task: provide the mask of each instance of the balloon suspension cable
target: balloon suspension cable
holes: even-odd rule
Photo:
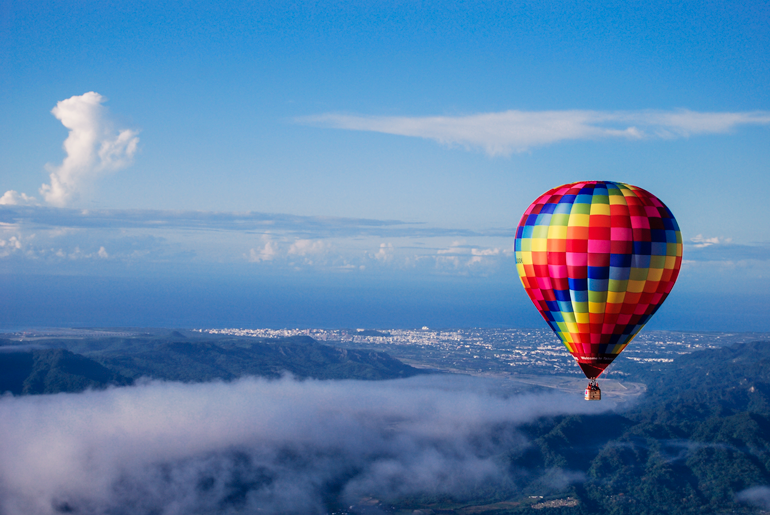
[[[593,389],[598,389],[598,385],[597,380],[596,378],[590,378],[589,382],[589,386]]]

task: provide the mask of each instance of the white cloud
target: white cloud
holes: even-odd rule
[[[22,244],[20,239],[16,236],[12,236],[7,239],[0,239],[0,257],[6,257],[22,249]]]
[[[372,255],[375,259],[384,263],[389,262],[393,260],[393,251],[394,249],[392,243],[381,243],[379,249],[376,253]]]
[[[458,256],[438,256],[435,260],[436,264],[436,268],[442,269],[446,269],[448,267],[451,269],[460,269],[460,260]]]
[[[327,249],[327,245],[321,240],[298,239],[289,247],[288,254],[292,255],[305,256],[323,253]]]
[[[129,129],[115,129],[109,118],[107,108],[102,105],[106,99],[94,91],[58,102],[51,112],[70,132],[64,143],[63,147],[67,155],[59,166],[47,165],[50,175],[50,184],[41,185],[40,192],[48,203],[59,206],[65,205],[75,198],[101,174],[121,169],[131,164],[138,145],[137,132]]]
[[[578,110],[552,111],[523,111],[511,110],[503,112],[456,116],[410,117],[345,115],[333,113],[297,118],[298,123],[350,130],[369,131],[430,139],[449,146],[459,145],[468,148],[479,148],[493,156],[525,151],[533,147],[571,140],[623,139],[674,138],[699,134],[724,133],[742,125],[770,125],[770,111],[701,113],[687,110],[665,111],[600,111]]]
[[[739,492],[736,496],[736,499],[741,502],[747,503],[766,510],[770,508],[770,487],[766,486],[755,486]]]
[[[93,244],[90,251],[83,251],[79,245],[71,245],[64,248],[52,246],[56,244],[57,240],[56,235],[48,234],[44,231],[39,233],[24,234],[15,230],[15,226],[0,224],[0,258],[6,258],[10,256],[21,256],[32,261],[44,261],[48,263],[59,263],[63,261],[102,260],[108,259],[112,256],[107,251],[105,246],[99,246],[98,250]],[[1,233],[11,233],[17,232],[9,236]]]
[[[483,263],[485,262],[485,258],[487,259],[493,256],[497,256],[501,253],[501,249],[497,248],[493,248],[481,249],[473,248],[471,251],[472,257],[470,261],[468,262],[468,266]]]
[[[0,512],[6,515],[45,515],[64,512],[87,513],[123,512],[128,505],[134,513],[326,513],[322,498],[340,489],[352,504],[363,495],[383,497],[422,493],[459,495],[481,485],[495,485],[507,479],[508,466],[499,456],[528,444],[515,428],[542,416],[603,411],[611,406],[577,402],[568,394],[501,396],[490,393],[491,383],[472,378],[434,376],[384,382],[244,379],[229,383],[188,384],[155,382],[97,392],[0,398]]]
[[[494,256],[499,255],[501,251],[499,248],[494,248],[482,249],[472,248],[471,252],[473,256]]]
[[[702,248],[714,245],[730,243],[732,242],[732,238],[714,237],[709,238],[705,237],[701,233],[689,240],[694,243],[694,248]]]
[[[0,205],[38,205],[37,200],[33,197],[27,195],[23,193],[19,193],[14,190],[9,190],[0,197]]]
[[[271,261],[277,257],[279,252],[278,244],[266,236],[263,238],[266,243],[261,249],[257,250],[252,248],[249,253],[248,261],[253,263],[267,261]]]
[[[463,263],[465,267],[472,267],[479,264],[488,265],[496,265],[500,260],[496,257],[501,255],[508,256],[513,254],[498,247],[484,248],[473,247],[465,244],[465,241],[454,241],[449,248],[437,250],[436,263],[438,267],[449,265],[455,269],[459,269]],[[466,261],[463,259],[468,256],[471,257]]]
[[[441,249],[437,250],[437,254],[441,255],[444,254],[456,254],[465,253],[465,249],[464,247],[465,241],[453,241],[450,247],[446,249]]]

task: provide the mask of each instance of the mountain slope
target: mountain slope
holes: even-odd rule
[[[0,352],[0,392],[9,391],[14,394],[34,394],[68,392],[78,392],[91,388],[103,388],[109,385],[125,385],[131,383],[129,379],[91,359],[62,349],[37,349],[29,351],[8,351]]]
[[[414,376],[422,371],[406,365],[384,353],[371,351],[342,349],[320,344],[311,338],[303,336],[273,340],[197,341],[163,341],[144,350],[128,353],[103,353],[94,357],[101,363],[129,377],[145,376],[162,379],[185,381],[205,381],[215,379],[231,379],[246,375],[277,377],[286,372],[302,377],[310,377],[320,379],[385,379]]]
[[[385,353],[366,350],[342,349],[321,344],[306,335],[280,339],[237,338],[190,338],[175,331],[168,334],[135,338],[57,338],[36,340],[36,346],[67,347],[15,351],[10,340],[0,347],[0,393],[8,391],[14,394],[32,394],[82,391],[88,388],[101,388],[111,385],[125,385],[140,377],[190,382],[199,382],[217,379],[228,380],[250,375],[276,378],[287,372],[301,378],[378,380],[408,377],[426,372],[403,363]]]
[[[548,424],[534,424],[526,429],[535,444],[510,458],[513,467],[557,468],[584,475],[586,480],[565,491],[579,498],[583,513],[637,515],[667,513],[756,513],[756,508],[737,502],[736,495],[750,487],[770,485],[770,342],[753,342],[732,347],[702,351],[680,357],[669,367],[646,378],[649,388],[644,400],[632,411],[610,415],[561,417]],[[529,512],[528,507],[514,512]]]

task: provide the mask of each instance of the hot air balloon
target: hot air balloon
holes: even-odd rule
[[[643,189],[631,185],[608,181],[584,181],[560,186],[543,194],[527,208],[517,228],[515,243],[515,255],[518,274],[527,293],[543,317],[575,359],[590,382],[584,394],[587,400],[598,400],[602,396],[596,380],[639,332],[668,296],[677,278],[681,266],[683,245],[679,227],[670,210],[656,197]]]

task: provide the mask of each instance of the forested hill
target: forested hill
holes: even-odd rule
[[[139,377],[194,382],[218,379],[229,380],[248,375],[277,377],[286,372],[301,378],[340,379],[387,379],[413,376],[423,372],[383,353],[374,351],[341,349],[319,343],[311,338],[302,336],[279,339],[200,337],[189,337],[175,331],[167,334],[152,334],[127,338],[44,338],[35,340],[33,349],[5,339],[0,344],[0,393],[7,391],[17,394],[76,392],[91,388],[130,384]]]
[[[684,355],[676,360],[673,366],[660,373],[650,372],[640,378],[648,385],[647,403],[641,405],[644,409],[650,404],[658,406],[658,411],[665,411],[673,405],[696,405],[701,404],[710,406],[713,414],[720,415],[740,411],[768,412],[770,408],[768,401],[770,382],[770,342],[759,341]]]
[[[170,380],[189,381],[206,381],[219,378],[228,380],[247,375],[277,377],[287,371],[298,377],[309,377],[321,379],[386,379],[412,376],[422,372],[397,360],[382,352],[341,349],[319,343],[306,335],[276,340],[264,339],[245,339],[202,341],[163,341],[143,349],[127,353],[113,351],[94,354],[94,358],[106,366],[132,378],[143,376]]]
[[[649,388],[644,400],[631,411],[607,415],[563,417],[550,422],[542,421],[526,429],[535,444],[524,452],[511,456],[511,466],[538,470],[561,469],[585,474],[586,480],[567,492],[581,501],[577,512],[597,514],[757,513],[757,507],[741,502],[741,492],[750,488],[770,485],[770,342],[755,342],[680,356],[668,367],[646,378]]]
[[[100,388],[109,385],[128,385],[131,380],[91,359],[62,349],[34,349],[14,352],[6,350],[0,353],[0,393],[9,391],[14,394],[34,394],[83,391],[88,388]]]

